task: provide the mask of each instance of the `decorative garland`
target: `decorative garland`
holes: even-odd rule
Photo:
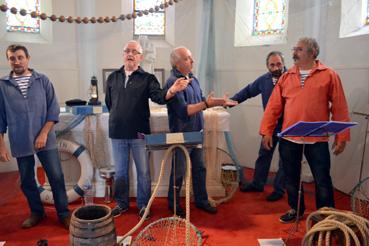
[[[78,24],[82,23],[86,24],[91,23],[93,24],[98,23],[104,23],[114,22],[134,19],[152,13],[157,12],[161,9],[167,8],[175,3],[177,3],[182,0],[168,0],[170,1],[165,0],[165,2],[161,4],[146,10],[135,12],[125,15],[123,14],[118,17],[115,16],[111,17],[105,16],[107,17],[92,17],[90,18],[86,17],[80,18],[82,17],[71,17],[73,16],[66,17],[62,15],[58,17],[54,14],[50,16],[44,13],[37,13],[36,11],[28,12],[24,9],[19,10],[15,7],[10,8],[5,4],[0,5],[0,9],[2,12],[6,12],[10,9],[10,13],[14,14],[14,15],[18,13],[23,16],[29,15],[33,18],[40,18],[41,20],[45,20],[49,19],[54,22],[59,20],[59,22],[63,22],[67,21],[69,24],[74,22]]]

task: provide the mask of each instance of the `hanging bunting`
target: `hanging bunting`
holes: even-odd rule
[[[134,19],[152,13],[157,12],[161,9],[164,9],[177,3],[182,0],[168,0],[161,4],[153,7],[146,10],[140,11],[136,13],[127,14],[123,14],[118,17],[114,16],[110,17],[106,16],[107,17],[90,17],[92,18],[84,17],[74,17],[70,16],[66,17],[62,15],[58,17],[53,14],[49,16],[44,13],[38,13],[34,11],[28,12],[24,9],[19,10],[15,7],[10,8],[5,4],[0,5],[0,9],[3,13],[8,11],[13,14],[19,14],[23,16],[29,15],[33,18],[40,18],[41,20],[45,20],[49,19],[54,22],[58,20],[59,22],[74,23],[78,24],[82,23],[86,24],[91,23],[93,24],[98,23],[105,23],[121,21]]]

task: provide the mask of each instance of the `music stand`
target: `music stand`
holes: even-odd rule
[[[302,153],[304,156],[305,148],[305,144],[304,137],[328,137],[339,133],[345,130],[358,124],[357,122],[348,122],[330,121],[308,122],[303,121],[299,121],[276,135],[281,138],[286,137],[300,137],[302,141],[303,147]],[[297,212],[295,224],[296,224],[296,232],[298,229],[298,225],[300,217],[300,209],[302,186],[302,180],[301,178],[302,168],[300,168],[300,178],[298,196]]]

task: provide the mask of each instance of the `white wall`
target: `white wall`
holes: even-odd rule
[[[289,21],[287,43],[273,46],[234,47],[234,25],[236,0],[215,0],[215,4],[216,82],[217,96],[227,92],[233,94],[265,72],[265,57],[271,50],[279,50],[285,53],[287,66],[292,65],[291,49],[300,36],[313,36],[318,40],[322,49],[320,59],[326,64],[337,70],[342,79],[351,112],[362,107],[369,102],[369,67],[368,62],[369,52],[369,35],[342,39],[338,39],[340,18],[340,1],[326,0],[291,0],[289,6]],[[54,22],[53,27],[53,41],[49,44],[26,44],[32,56],[31,66],[48,75],[54,83],[60,103],[72,98],[88,98],[87,93],[90,77],[96,74],[102,92],[102,69],[120,67],[122,63],[122,54],[123,44],[132,38],[132,21],[126,20],[105,24],[70,24]],[[165,68],[167,78],[170,70],[169,53],[173,46],[184,45],[191,49],[196,60],[198,61],[200,52],[199,40],[202,1],[186,0],[175,4],[174,38],[171,43],[161,40],[154,40],[157,49],[156,68]],[[258,133],[259,125],[262,115],[261,99],[259,97],[248,101],[230,110],[232,131],[235,147],[239,158],[244,166],[253,167],[257,155],[260,139]],[[352,116],[353,120],[361,122],[360,126],[352,130],[352,140],[345,153],[332,160],[332,173],[335,185],[346,192],[350,190],[357,181],[362,150],[364,120],[357,116]],[[110,16],[131,13],[132,7],[130,0],[111,0],[108,4],[103,1],[82,0],[77,2],[72,0],[60,1],[53,0],[53,13],[57,15],[88,16]],[[9,72],[4,53],[9,42],[1,42],[3,57],[0,61],[0,73],[4,74]],[[364,177],[369,175],[369,167],[366,167]],[[345,175],[349,169],[353,173],[352,177]],[[366,154],[366,166],[369,166],[369,158]],[[276,158],[272,170],[276,170]]]

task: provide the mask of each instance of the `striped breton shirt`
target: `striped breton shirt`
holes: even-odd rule
[[[305,81],[309,74],[311,70],[311,69],[309,70],[300,70],[300,74],[301,86],[303,89],[305,82]]]
[[[16,82],[24,98],[27,98],[27,94],[29,85],[30,77],[31,79],[31,73],[30,75],[14,77],[13,78]]]

